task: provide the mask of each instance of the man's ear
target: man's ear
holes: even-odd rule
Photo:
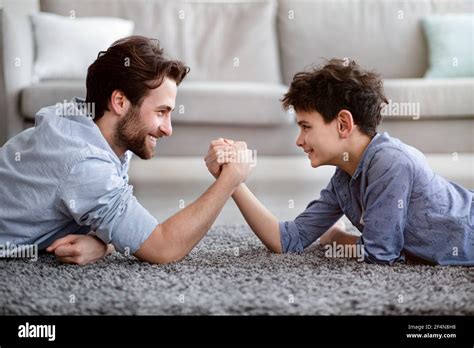
[[[339,134],[341,138],[348,138],[352,133],[354,129],[354,122],[352,114],[348,110],[342,109],[344,110],[340,110],[337,116],[337,129]]]
[[[128,110],[130,106],[130,103],[122,91],[118,90],[114,90],[111,95],[109,102],[110,107],[109,108],[113,113],[119,116],[123,116]]]

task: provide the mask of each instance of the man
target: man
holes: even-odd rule
[[[197,200],[162,223],[158,223],[137,201],[128,182],[127,170],[132,152],[143,159],[152,159],[158,139],[172,134],[171,114],[175,106],[177,88],[190,69],[180,62],[166,59],[158,41],[138,36],[118,40],[104,52],[100,52],[96,61],[89,67],[86,81],[87,93],[86,101],[76,98],[69,104],[43,108],[37,113],[35,127],[26,130],[9,140],[0,150],[0,245],[37,245],[38,249],[53,252],[61,262],[83,264],[100,259],[111,250],[110,243],[120,252],[132,254],[141,260],[153,263],[168,263],[184,258],[206,233],[237,186],[245,180],[251,169],[251,163],[234,163],[224,166],[218,180]]]
[[[284,108],[294,108],[300,131],[296,143],[308,156],[312,167],[316,168],[323,165],[333,165],[337,168],[327,187],[321,191],[320,198],[312,201],[304,211],[292,221],[279,221],[264,207],[244,184],[239,185],[232,196],[249,225],[262,242],[272,251],[279,253],[301,251],[319,239],[321,244],[329,246],[334,242],[338,244],[363,246],[363,258],[370,263],[392,264],[407,258],[432,264],[451,265],[474,265],[474,192],[444,179],[432,171],[421,152],[384,133],[377,133],[382,107],[386,100],[381,79],[377,74],[363,69],[353,61],[333,59],[320,68],[296,74],[282,101]],[[213,142],[206,158],[207,165],[211,173],[218,178],[221,164],[228,162],[221,152],[235,150],[244,145],[227,140]],[[346,233],[338,226],[325,233],[344,213],[362,233],[361,237]]]

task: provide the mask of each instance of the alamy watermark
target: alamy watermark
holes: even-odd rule
[[[257,150],[251,150],[245,149],[247,150],[239,150],[231,152],[227,151],[218,151],[217,163],[249,163],[254,168],[257,164]]]
[[[361,262],[364,261],[364,244],[338,244],[334,241],[332,244],[326,244],[322,247],[325,251],[325,257],[330,258],[354,258]]]
[[[57,116],[84,116],[93,119],[95,118],[95,103],[91,102],[81,102],[69,101],[65,100],[61,103],[55,103],[55,112]]]
[[[6,244],[0,244],[0,258],[27,258],[37,262],[38,256],[38,244],[30,244],[16,245],[6,241]]]
[[[401,116],[412,117],[414,121],[420,119],[420,112],[421,107],[419,102],[396,102],[390,99],[387,103],[383,103],[381,112],[382,116]]]
[[[56,335],[56,326],[53,324],[47,325],[43,325],[31,324],[27,321],[24,325],[19,325],[18,330],[18,338],[45,338],[49,341],[55,341]]]

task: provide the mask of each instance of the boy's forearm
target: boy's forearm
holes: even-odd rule
[[[253,194],[243,182],[237,187],[232,196],[239,209],[252,230],[267,248],[272,251],[280,254],[282,251],[280,239],[279,224],[276,218]]]

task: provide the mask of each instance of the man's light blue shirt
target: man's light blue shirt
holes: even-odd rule
[[[320,198],[310,202],[305,211],[291,221],[280,222],[280,233],[283,252],[299,252],[310,245],[318,238],[344,214],[363,233],[360,242],[364,247],[364,257],[367,262],[390,264],[403,259],[409,255],[432,263],[444,265],[474,265],[474,192],[444,179],[432,171],[421,152],[384,133],[375,136],[365,151],[353,177],[338,168],[325,189],[321,191]]]
[[[9,140],[0,150],[0,244],[26,245],[37,244],[40,250],[45,249],[55,240],[68,234],[86,234],[92,231],[105,243],[111,243],[121,252],[135,253],[157,225],[157,221],[136,199],[133,194],[133,187],[128,184],[128,169],[131,153],[127,151],[120,159],[113,151],[92,119],[83,112],[84,108],[76,107],[82,105],[83,100],[76,98],[71,101],[69,106],[59,108],[55,106],[43,108],[37,113],[35,126],[24,131]],[[67,116],[60,113],[67,110]]]

